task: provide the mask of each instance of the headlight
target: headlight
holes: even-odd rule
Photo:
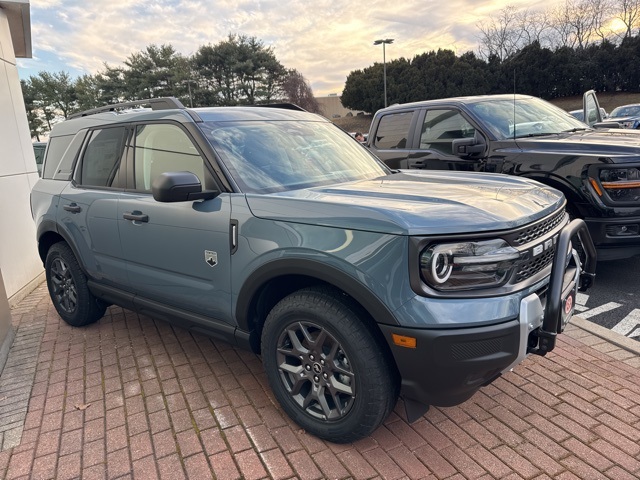
[[[613,201],[624,202],[631,202],[640,200],[640,169],[631,167],[633,168],[606,169],[600,170],[600,183]]]
[[[423,281],[432,288],[442,291],[453,291],[495,287],[500,286],[507,281],[514,266],[520,258],[520,254],[518,250],[510,246],[503,239],[495,239],[485,241],[452,243],[431,245],[421,252],[420,259],[420,268]]]

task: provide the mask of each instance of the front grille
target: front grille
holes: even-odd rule
[[[520,266],[514,278],[513,283],[518,283],[530,278],[552,263],[555,252],[555,245],[542,254],[529,260],[527,262]]]
[[[567,218],[564,209],[563,209],[537,222],[510,234],[506,239],[511,245],[521,250],[524,260],[510,280],[510,284],[517,284],[525,281],[531,278],[552,264],[556,248],[556,243],[558,235]]]
[[[510,243],[516,246],[521,246],[536,240],[556,228],[562,222],[565,217],[565,212],[564,209],[551,216],[535,224],[529,226],[517,233],[513,239],[510,239]]]

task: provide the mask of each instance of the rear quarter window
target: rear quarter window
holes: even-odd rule
[[[75,160],[86,135],[86,131],[82,131],[74,135],[70,135],[54,137],[50,138],[43,169],[42,178],[65,181],[69,181],[72,175]]]

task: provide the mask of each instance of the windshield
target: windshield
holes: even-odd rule
[[[469,104],[470,109],[486,126],[500,140],[533,136],[556,134],[563,132],[588,129],[586,125],[563,110],[539,98],[528,98],[516,97],[512,99],[495,99]]]
[[[239,121],[235,122],[204,122],[203,130],[231,175],[242,191],[254,193],[267,193],[298,189],[379,177],[388,174],[389,170],[355,140],[332,124],[324,122],[280,121]]]
[[[640,106],[637,106],[621,106],[616,108],[611,112],[610,117],[619,117],[638,116],[640,113]]]

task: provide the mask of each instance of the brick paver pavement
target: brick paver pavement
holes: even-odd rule
[[[640,357],[573,325],[562,337],[556,350],[544,358],[532,357],[457,408],[433,408],[413,425],[405,422],[401,401],[383,426],[370,437],[349,445],[329,444],[303,432],[279,409],[269,389],[259,357],[226,344],[113,306],[97,324],[75,330],[59,320],[42,285],[11,312],[17,337],[0,380],[0,478],[167,479],[353,478],[502,479],[620,479],[640,477]]]

